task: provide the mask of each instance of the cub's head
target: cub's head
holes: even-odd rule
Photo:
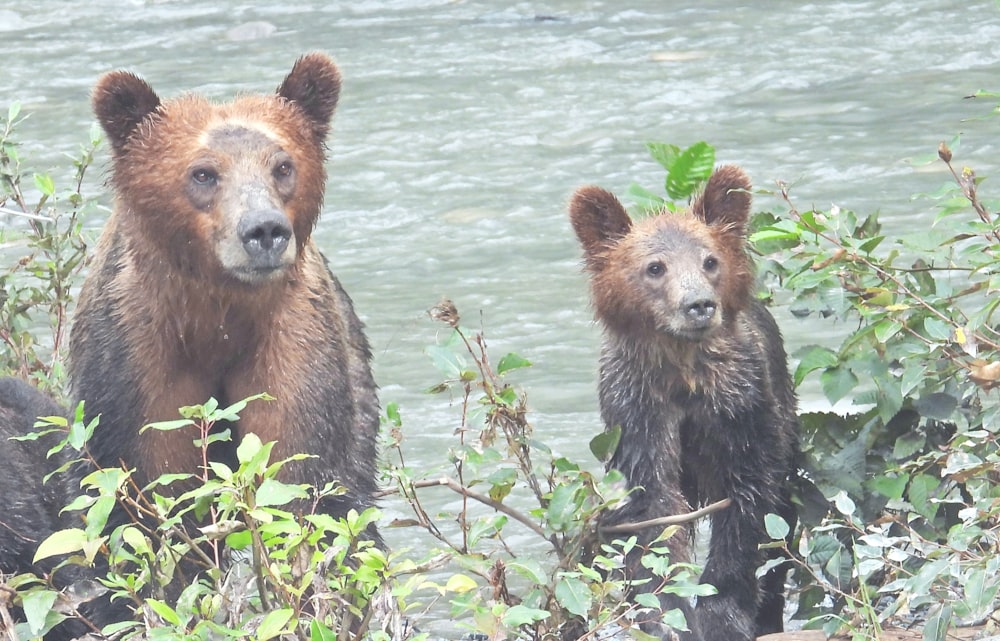
[[[753,285],[752,266],[746,251],[746,226],[750,210],[750,182],[742,170],[732,165],[717,169],[689,211],[679,214],[666,212],[634,223],[614,195],[597,187],[584,187],[575,192],[569,207],[571,222],[583,248],[586,269],[590,275],[593,302],[597,316],[609,330],[623,335],[657,334],[690,341],[697,341],[711,335],[732,320],[749,302]]]
[[[225,104],[213,104],[196,94],[162,102],[149,84],[129,72],[117,71],[102,75],[93,92],[93,108],[109,140],[114,160],[112,182],[117,195],[116,216],[122,217],[136,246],[179,270],[210,282],[262,284],[279,278],[296,264],[317,220],[322,204],[325,181],[325,140],[340,91],[340,75],[334,62],[324,54],[312,53],[300,58],[274,94],[244,96]]]

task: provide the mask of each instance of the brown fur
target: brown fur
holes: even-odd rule
[[[681,637],[709,641],[743,641],[781,629],[784,568],[772,570],[759,586],[753,572],[764,560],[757,546],[767,540],[763,527],[763,515],[775,511],[794,524],[795,516],[787,484],[797,449],[795,398],[777,325],[764,306],[753,298],[753,267],[746,249],[746,228],[750,207],[749,180],[739,167],[719,167],[688,212],[661,214],[633,223],[615,196],[594,186],[579,189],[570,203],[571,222],[582,245],[596,316],[604,327],[600,382],[601,412],[607,428],[621,427],[621,441],[608,466],[620,470],[635,490],[626,505],[607,516],[606,523],[635,522],[688,511],[691,506],[731,498],[734,505],[713,517],[711,551],[701,580],[717,587],[719,595],[700,598],[696,612],[685,599],[660,594],[661,609],[681,608],[692,632],[685,636],[650,619],[642,628],[663,638]],[[667,542],[673,562],[691,559],[690,532],[680,531]],[[627,563],[632,578],[653,579],[634,553]],[[653,529],[640,533],[640,542],[649,545],[660,531]],[[656,580],[638,590],[653,590]]]

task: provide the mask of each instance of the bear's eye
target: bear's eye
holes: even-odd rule
[[[282,162],[275,167],[274,172],[275,177],[281,178],[290,176],[293,171],[293,167],[291,162],[286,160]]]
[[[198,185],[207,186],[213,185],[218,181],[218,176],[213,170],[201,168],[192,171],[191,176],[192,180]]]
[[[665,265],[661,261],[656,261],[649,264],[646,268],[646,273],[650,276],[657,278],[661,276],[665,273],[666,269]]]
[[[710,272],[715,270],[718,266],[718,260],[714,256],[710,256],[704,259],[703,266],[704,270]]]

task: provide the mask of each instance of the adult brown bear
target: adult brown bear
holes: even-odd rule
[[[753,270],[746,246],[746,227],[750,210],[749,181],[740,168],[720,167],[687,213],[664,213],[633,223],[614,195],[593,186],[579,189],[570,203],[570,219],[583,248],[596,316],[605,328],[600,371],[600,406],[606,428],[621,427],[621,441],[608,466],[620,470],[635,490],[626,505],[610,514],[607,523],[635,522],[689,511],[690,506],[730,498],[733,505],[713,515],[710,552],[700,581],[716,586],[718,594],[700,598],[694,611],[686,599],[669,594],[660,595],[661,610],[682,609],[691,632],[686,635],[650,620],[643,628],[662,637],[717,641],[744,641],[781,629],[785,567],[774,568],[759,583],[754,573],[765,559],[758,546],[767,540],[763,516],[775,512],[793,524],[796,518],[788,487],[798,449],[796,403],[779,329],[764,305],[753,296]],[[690,532],[682,530],[667,541],[672,561],[690,561]],[[635,553],[627,563],[634,579],[652,578]],[[640,543],[649,544],[661,531],[653,527],[640,534]]]
[[[177,418],[177,407],[201,403],[212,397],[227,404],[264,391],[276,400],[250,404],[234,427],[233,443],[252,431],[264,441],[276,441],[274,459],[304,452],[317,456],[287,465],[284,481],[320,486],[336,481],[348,488],[345,495],[326,498],[319,509],[337,515],[372,505],[376,484],[378,407],[368,344],[350,300],[310,237],[321,211],[325,185],[325,141],[340,89],[339,70],[328,56],[315,52],[299,58],[274,95],[246,95],[221,105],[192,94],[163,102],[146,82],[131,73],[116,70],[101,77],[93,93],[93,107],[111,145],[115,201],[82,289],[72,328],[69,360],[73,395],[86,403],[87,418],[101,416],[90,446],[99,464],[134,466],[140,485],[167,472],[196,472],[201,463],[190,432],[139,431],[147,423]]]

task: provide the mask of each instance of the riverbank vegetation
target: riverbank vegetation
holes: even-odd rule
[[[103,632],[176,639],[247,636],[264,641],[281,635],[314,640],[430,638],[423,622],[451,616],[469,639],[606,639],[620,633],[643,638],[631,623],[657,600],[650,594],[625,603],[626,582],[617,574],[623,554],[637,544],[626,526],[612,544],[598,537],[597,517],[626,498],[619,474],[595,474],[596,461],[572,461],[550,449],[533,434],[527,393],[516,382],[531,355],[490,354],[486,331],[467,328],[454,304],[442,300],[431,311],[428,335],[445,330],[426,350],[443,381],[432,390],[451,409],[453,441],[434,469],[413,469],[408,459],[406,409],[384,398],[385,498],[407,514],[388,523],[376,509],[338,521],[319,515],[296,518],[288,506],[338,489],[289,486],[277,480],[282,461],[269,460],[270,445],[244,438],[235,467],[211,463],[198,474],[198,488],[171,499],[157,484],[124,498],[128,470],[105,470],[88,475],[69,509],[83,514],[82,527],[66,529],[43,543],[38,554],[81,564],[108,559],[100,584],[66,597],[41,576],[2,577],[0,610],[9,640],[37,638],[99,591],[114,594],[137,608],[137,620]],[[941,641],[955,626],[996,625],[1000,579],[1000,402],[1000,333],[995,315],[1000,301],[1000,203],[974,169],[963,165],[957,138],[930,152],[926,161],[944,165],[948,179],[915,198],[938,208],[934,224],[902,236],[885,234],[877,214],[804,207],[787,184],[759,188],[752,237],[763,296],[813,324],[817,335],[843,335],[842,341],[804,346],[790,355],[796,385],[819,385],[830,409],[802,412],[803,473],[795,489],[801,515],[793,546],[783,542],[789,524],[769,517],[768,531],[794,565],[790,591],[798,624],[860,639],[878,639],[886,627],[916,625],[928,641]],[[36,173],[21,155],[15,133],[20,111],[13,105],[0,126],[0,207],[8,222],[0,233],[0,373],[21,376],[59,396],[62,384],[66,321],[87,248],[82,219],[98,205],[80,190],[100,139],[95,130],[62,177]],[[700,142],[687,148],[650,143],[650,153],[666,172],[663,189],[631,188],[636,210],[683,207],[714,166],[714,149]],[[245,403],[269,402],[256,397],[226,408],[209,399],[201,406],[181,409],[178,421],[149,428],[190,430],[193,447],[208,448],[216,422],[236,420]],[[654,545],[644,560],[661,577],[658,589],[695,597],[712,588],[697,584],[697,567],[673,563]],[[58,431],[71,458],[87,459],[86,434],[97,426],[53,417],[41,429]],[[370,522],[413,531],[410,550],[382,551],[363,536]],[[108,513],[115,500],[123,500],[136,522],[105,532]],[[602,461],[616,445],[617,433],[594,436],[590,450]],[[202,578],[177,594],[163,587],[194,566]],[[454,495],[446,514],[425,507],[430,490]],[[194,513],[207,524],[196,533],[179,526],[181,517]],[[664,522],[664,538],[683,522]]]

